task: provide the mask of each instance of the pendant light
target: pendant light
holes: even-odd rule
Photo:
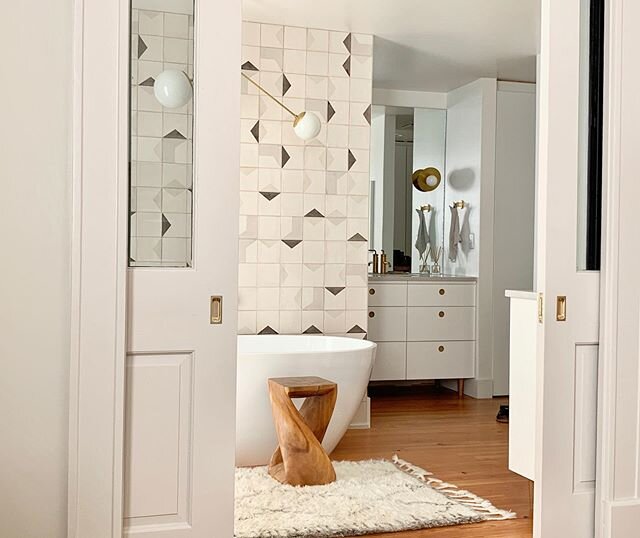
[[[193,90],[191,80],[183,71],[174,69],[166,69],[157,76],[154,83],[154,94],[156,98],[164,107],[173,109],[181,107],[188,103],[192,96]]]

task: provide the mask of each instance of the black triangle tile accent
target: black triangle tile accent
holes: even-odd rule
[[[149,77],[139,84],[139,86],[153,87],[155,83],[155,79],[153,77]]]
[[[327,122],[331,120],[331,119],[335,114],[335,110],[329,101],[327,103]]]
[[[351,53],[352,43],[352,35],[353,34],[349,33],[344,40],[343,43],[348,51],[350,53]]]
[[[323,218],[324,216],[324,215],[314,208],[305,215],[305,217],[319,217]]]
[[[371,106],[370,104],[364,112],[363,111],[363,116],[364,116],[369,125],[371,125]]]
[[[242,63],[241,69],[243,70],[258,71],[258,68],[252,63],[248,61],[243,64]]]
[[[366,334],[366,331],[363,329],[358,325],[354,325],[354,326],[346,332],[349,334]]]
[[[282,94],[284,96],[286,95],[287,91],[291,88],[291,84],[287,77],[283,74]]]
[[[290,156],[284,147],[283,145],[282,147],[282,151],[281,156],[282,154],[282,160],[281,167],[284,167],[289,160],[290,160]]]
[[[278,334],[278,332],[274,330],[274,329],[267,325],[257,334],[262,335],[274,335]]]
[[[271,201],[275,198],[280,194],[279,192],[275,192],[259,191],[262,196],[268,200]]]
[[[175,129],[170,132],[164,136],[164,138],[173,139],[181,139],[185,140],[186,138],[185,136],[176,129]]]
[[[302,333],[305,334],[322,334],[322,330],[321,332],[315,325],[311,325]]]
[[[347,240],[349,241],[353,241],[366,242],[367,240],[361,234],[357,233],[352,236],[352,237]]]
[[[164,214],[162,214],[162,229],[161,234],[163,237],[166,233],[171,227],[172,226],[168,219],[166,218]]]
[[[331,293],[332,293],[332,295],[336,296],[340,293],[346,288],[344,287],[326,287],[325,289]]]
[[[350,76],[351,70],[351,57],[350,55],[344,63],[343,62],[343,67],[346,73]]]
[[[259,133],[260,123],[261,122],[257,121],[250,131],[251,133],[254,137],[257,142],[259,142]]]
[[[287,240],[283,239],[282,242],[286,244],[288,247],[292,249],[302,242],[302,240]]]
[[[147,44],[144,41],[141,36],[138,36],[138,49],[137,54],[138,60],[142,55],[148,48]]]
[[[357,160],[351,151],[350,149],[348,152],[348,170],[350,170],[356,162]]]

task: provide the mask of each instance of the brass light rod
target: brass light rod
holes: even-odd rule
[[[295,113],[281,102],[275,97],[256,82],[251,78],[241,71],[241,75],[248,81],[255,86],[283,108],[289,113],[297,119],[299,115]]]

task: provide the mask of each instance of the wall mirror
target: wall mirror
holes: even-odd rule
[[[426,260],[429,249],[436,255],[439,250],[442,259],[446,181],[445,147],[446,133],[446,110],[440,109],[374,105],[372,109],[370,220],[371,225],[369,248],[379,252],[384,251],[389,262],[388,272],[419,273]],[[434,189],[425,192],[416,188],[412,179],[413,173],[426,169],[435,169],[441,178],[440,182],[429,187]],[[435,177],[430,171],[429,182]]]
[[[173,0],[133,0],[131,5],[130,106],[130,202],[129,265],[133,267],[191,267],[191,256],[193,169],[193,96],[192,83],[194,74],[193,1]]]

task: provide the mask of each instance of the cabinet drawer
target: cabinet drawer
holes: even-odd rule
[[[377,344],[376,357],[371,379],[372,381],[395,380],[402,380],[406,379],[406,342],[384,342]]]
[[[458,307],[469,306],[474,306],[476,297],[476,287],[474,283],[410,283],[408,286],[408,306],[454,306]]]
[[[475,340],[475,307],[408,307],[407,340],[412,341],[470,340]]]
[[[407,311],[406,307],[370,307],[368,310],[368,338],[376,342],[381,342],[390,341],[397,342],[406,340],[406,333],[407,325],[406,321]]]
[[[407,283],[369,283],[368,295],[368,302],[369,306],[407,306]]]
[[[411,342],[407,344],[407,379],[448,379],[469,378],[474,376],[475,350],[475,342],[462,342],[443,341],[439,342]]]

